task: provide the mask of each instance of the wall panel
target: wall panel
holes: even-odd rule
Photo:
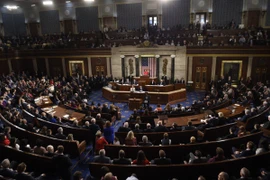
[[[49,34],[60,33],[60,28],[59,15],[59,11],[57,10],[53,10],[49,11],[42,11],[39,13],[40,15],[41,29],[43,34]]]
[[[84,7],[76,8],[76,14],[77,24],[78,32],[82,31],[87,32],[94,30],[99,30],[98,12],[98,8],[97,6],[93,6],[91,7]]]

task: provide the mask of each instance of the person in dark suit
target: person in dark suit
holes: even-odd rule
[[[247,120],[247,119],[251,117],[251,113],[249,109],[246,109],[245,111],[245,115],[241,118],[237,119],[240,120],[242,122],[246,122]]]
[[[263,128],[270,130],[270,114],[268,117],[268,121],[261,125]]]
[[[196,128],[197,127],[193,126],[192,121],[188,121],[188,122],[187,126],[183,126],[182,130],[195,130]]]
[[[235,127],[233,126],[234,127],[230,127],[229,132],[229,134],[220,139],[229,139],[237,137],[234,132],[235,131]]]
[[[170,158],[166,158],[166,154],[164,150],[159,150],[159,158],[155,158],[152,162],[153,164],[162,165],[166,165],[171,164],[171,159]]]
[[[64,128],[60,127],[56,130],[59,132],[55,134],[55,138],[62,139],[66,139],[66,137],[63,133],[63,129]]]
[[[130,165],[131,164],[131,160],[126,158],[125,157],[125,151],[124,150],[120,150],[119,153],[119,158],[118,159],[114,159],[113,162],[113,164]]]
[[[16,180],[35,180],[35,178],[25,172],[26,171],[26,167],[27,167],[25,163],[24,164],[23,162],[19,164],[17,168],[17,175],[15,177]]]
[[[142,131],[140,128],[140,126],[137,122],[135,125],[135,129],[132,131],[135,133],[141,133]]]
[[[9,159],[4,159],[1,163],[2,168],[0,170],[0,175],[1,175],[7,178],[11,178],[14,179],[17,173],[10,168],[10,163]]]
[[[247,142],[246,149],[241,152],[235,151],[234,153],[234,157],[237,158],[250,156],[255,155],[254,147],[254,143],[252,141],[248,141],[250,142]]]
[[[142,146],[152,146],[153,144],[152,143],[148,141],[148,138],[145,134],[142,138],[142,142],[139,142],[139,145]]]
[[[104,149],[102,149],[99,151],[99,155],[95,156],[93,160],[93,162],[100,163],[106,163],[110,164],[111,163],[111,159],[109,157],[105,156],[106,153]]]
[[[150,99],[150,95],[149,97],[148,92],[145,92],[145,97],[143,103],[145,109],[149,108]]]
[[[165,86],[166,84],[166,82],[162,79],[161,78],[159,85],[161,85]]]
[[[240,171],[240,176],[242,176],[238,179],[236,180],[251,180],[252,178],[250,176],[250,172],[247,168],[243,167]]]
[[[71,169],[72,163],[69,157],[65,155],[64,154],[64,147],[61,145],[60,144],[57,148],[56,154],[52,159],[52,164],[55,165],[56,169],[55,169],[56,174],[62,178],[64,180],[71,180],[72,174]]]
[[[181,84],[185,84],[185,81],[183,77],[182,77],[179,82]]]
[[[163,127],[162,121],[158,121],[157,125],[154,129],[155,132],[168,132],[168,130],[164,125]]]
[[[119,127],[118,132],[128,132],[132,129],[129,128],[129,124],[130,123],[126,122],[122,125],[124,126]]]
[[[147,123],[146,128],[144,131],[145,132],[154,132],[154,130],[152,128],[150,123]]]
[[[190,153],[190,157],[189,164],[194,164],[205,163],[209,160],[205,157],[202,157],[202,155],[201,151],[197,150],[195,151],[195,155],[192,153]]]

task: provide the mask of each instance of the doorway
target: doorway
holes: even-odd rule
[[[148,27],[151,27],[158,26],[158,17],[155,15],[149,15],[148,18]]]
[[[195,80],[195,89],[206,90],[207,76],[207,67],[201,66],[203,67],[196,67]]]

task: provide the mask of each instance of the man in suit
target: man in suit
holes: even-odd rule
[[[144,131],[145,132],[154,132],[154,130],[152,128],[150,123],[147,123],[146,128]]]
[[[164,150],[160,150],[159,153],[159,158],[155,158],[152,162],[153,164],[162,165],[166,165],[171,164],[171,159],[170,158],[166,158],[166,154]]]
[[[55,134],[55,138],[62,139],[66,139],[66,137],[63,133],[63,129],[64,128],[60,127],[56,130],[59,132]]]
[[[150,99],[150,95],[149,97],[148,92],[145,92],[145,96],[143,104],[144,104],[144,108],[149,108]]]
[[[132,129],[129,128],[129,124],[130,123],[126,122],[122,125],[124,126],[119,127],[118,132],[128,132]]]
[[[9,159],[4,159],[1,163],[2,169],[0,169],[0,175],[1,175],[7,178],[11,178],[14,179],[17,173],[11,169],[10,168],[10,163]]]
[[[254,146],[254,143],[252,141],[248,141],[250,142],[247,142],[246,149],[239,153],[240,152],[236,151],[234,153],[235,158],[244,157],[255,155],[255,151],[253,150]]]
[[[148,138],[145,134],[142,138],[142,142],[139,142],[139,145],[142,146],[152,146],[153,144],[152,143],[148,141]]]
[[[195,130],[196,128],[197,127],[193,126],[192,121],[188,121],[188,122],[187,126],[183,126],[183,129],[181,130]]]
[[[131,160],[126,158],[125,157],[125,151],[124,150],[120,150],[119,153],[119,158],[118,159],[114,159],[113,162],[113,164],[130,165],[131,164]]]
[[[270,130],[270,114],[268,117],[268,121],[261,125],[263,128]]]
[[[161,85],[165,86],[166,84],[164,80],[162,79],[161,78],[159,86],[160,85]]]
[[[251,113],[249,109],[246,109],[245,111],[245,115],[241,118],[237,119],[243,122],[246,122],[249,117],[251,117]]]
[[[17,173],[18,173],[15,177],[15,179],[26,180],[34,180],[36,179],[29,174],[25,172],[26,170],[26,164],[22,162],[23,163],[20,163],[17,167]]]
[[[164,125],[163,127],[162,121],[158,121],[157,125],[154,130],[156,132],[168,132],[168,130]]]
[[[99,155],[95,156],[93,160],[93,162],[100,163],[106,163],[110,164],[111,163],[111,159],[109,157],[105,156],[106,153],[104,149],[102,149],[99,151]]]
[[[57,148],[56,154],[52,159],[52,164],[55,165],[56,169],[55,173],[56,172],[63,180],[70,180],[72,175],[71,170],[72,163],[69,157],[65,155],[64,154],[64,147],[61,145],[60,144]]]

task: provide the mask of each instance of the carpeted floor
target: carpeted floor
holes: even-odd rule
[[[79,160],[79,158],[75,159],[72,160],[73,164],[72,169],[73,169],[73,173],[76,171],[80,171],[82,172],[84,177],[86,177],[90,175],[90,173],[88,169],[88,163],[91,161],[92,157],[91,153],[92,147],[93,146],[89,145],[84,153],[81,156]],[[116,106],[120,107],[122,116],[121,115],[121,120],[116,122],[114,126],[116,132],[121,125],[127,120],[132,113],[129,109],[127,105],[127,103],[115,103]],[[184,106],[188,106],[193,103],[192,102],[193,100],[197,100],[203,98],[205,92],[203,91],[195,91],[191,92],[187,92],[187,100],[183,102],[179,103]],[[98,103],[102,104],[106,103],[109,105],[112,103],[106,99],[102,97],[102,91],[94,91],[90,96],[90,98],[89,103],[93,102],[97,104]],[[150,106],[155,107],[157,106],[154,104],[150,104]],[[166,107],[162,104],[162,108]],[[173,104],[173,106],[175,105],[177,104]]]

